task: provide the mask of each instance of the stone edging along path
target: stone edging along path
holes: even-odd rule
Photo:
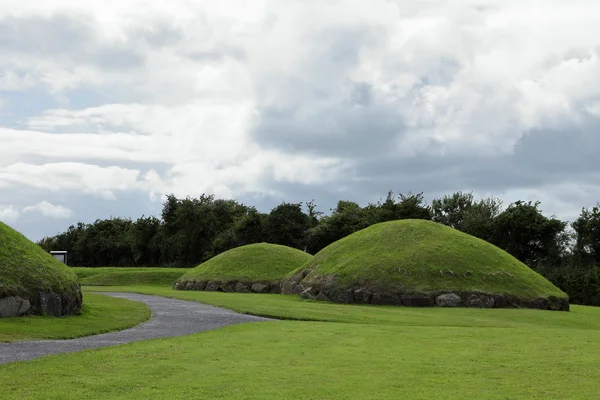
[[[73,352],[87,349],[111,346],[149,339],[180,336],[215,329],[230,325],[247,322],[272,321],[271,319],[242,314],[226,309],[189,301],[178,300],[155,296],[130,293],[104,292],[100,294],[123,298],[144,303],[152,309],[152,316],[150,320],[137,326],[125,330],[66,340],[43,340],[0,343],[0,364],[34,359],[48,355]]]

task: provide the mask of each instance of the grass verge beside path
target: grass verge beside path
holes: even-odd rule
[[[113,331],[121,330],[135,326],[150,319],[151,311],[145,304],[124,299],[89,293],[84,294],[84,304],[81,315],[62,317],[61,318],[36,316],[0,319],[0,342],[8,342],[26,340],[57,339],[68,339],[98,334]]]
[[[100,286],[111,285],[157,285],[172,286],[175,281],[184,274],[190,271],[190,268],[165,268],[121,267],[101,267],[97,268],[73,267],[72,269],[77,275],[82,285],[96,285]]]
[[[45,398],[68,399],[94,398],[127,399],[187,399],[191,397],[207,399],[395,399],[545,399],[596,399],[600,374],[597,355],[600,351],[598,332],[566,329],[547,330],[539,327],[526,329],[433,327],[404,327],[380,325],[282,321],[277,323],[242,324],[183,337],[153,340],[0,366],[0,385],[3,389],[3,399],[34,399]],[[540,315],[551,316],[551,311]]]
[[[486,309],[464,308],[416,308],[388,306],[349,305],[303,300],[295,296],[287,296],[275,294],[253,294],[194,291],[180,291],[165,287],[148,287],[123,286],[119,287],[85,287],[85,291],[115,291],[157,295],[166,297],[200,302],[230,309],[242,313],[283,319],[353,323],[358,324],[375,324],[417,326],[493,327],[538,328],[536,327],[600,330],[600,308],[573,305],[569,313],[527,309]]]

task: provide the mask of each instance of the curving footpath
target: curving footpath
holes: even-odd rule
[[[62,340],[46,340],[0,343],[0,364],[33,359],[53,354],[74,352],[87,349],[118,345],[138,341],[157,338],[180,336],[219,328],[230,325],[247,322],[269,321],[271,319],[241,314],[230,310],[202,304],[195,302],[172,299],[156,296],[128,293],[104,292],[102,294],[142,302],[149,306],[152,311],[152,316],[150,320],[135,327],[124,330],[74,339]]]

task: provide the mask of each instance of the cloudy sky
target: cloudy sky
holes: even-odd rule
[[[160,213],[162,197],[169,192],[181,197],[213,193],[218,197],[235,198],[266,211],[283,201],[314,201],[325,213],[340,199],[354,200],[363,205],[385,196],[386,191],[424,193],[428,200],[455,191],[473,191],[477,197],[492,195],[505,200],[541,200],[544,213],[572,221],[584,206],[594,206],[600,197],[600,3],[594,0],[421,0],[267,1],[255,0],[177,0],[84,2],[77,0],[1,0],[0,5],[0,219],[35,240],[65,230],[70,224],[114,216],[133,217]]]

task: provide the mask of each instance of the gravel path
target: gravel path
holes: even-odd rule
[[[47,340],[0,343],[0,364],[33,359],[52,354],[73,352],[86,349],[117,345],[127,343],[149,339],[179,336],[215,329],[229,325],[247,322],[267,321],[270,319],[240,314],[230,310],[202,304],[195,302],[172,299],[156,296],[128,293],[103,292],[102,294],[142,302],[148,305],[152,311],[152,316],[150,320],[135,327],[120,331],[67,340]]]

